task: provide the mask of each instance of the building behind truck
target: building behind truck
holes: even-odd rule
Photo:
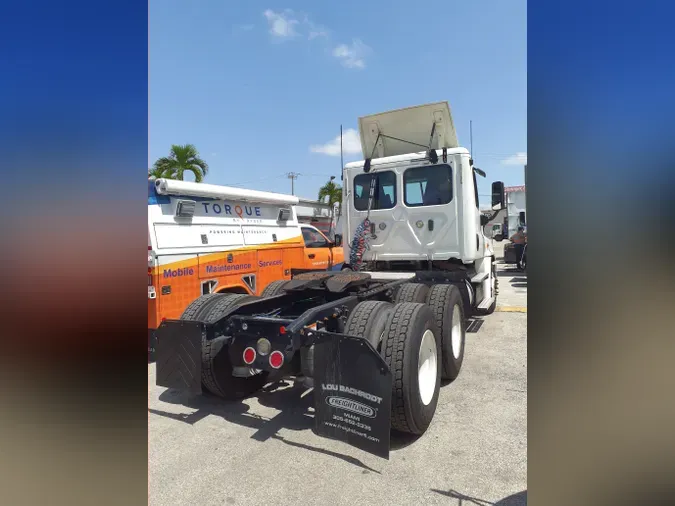
[[[215,293],[232,293],[258,295],[272,282],[291,278],[292,272],[331,269],[335,264],[341,265],[343,261],[342,248],[336,247],[315,227],[299,223],[297,213],[298,198],[294,196],[197,183],[161,179],[148,181],[148,309],[149,353],[153,352],[154,332],[162,320],[179,318],[189,304],[203,295]]]
[[[518,227],[525,225],[525,221],[520,219],[526,211],[526,185],[522,185],[518,186],[505,187],[506,201],[506,213],[505,220],[506,230],[505,239],[512,237],[517,231]]]
[[[334,221],[333,223],[334,215],[330,205],[320,201],[315,201],[308,199],[299,198],[299,202],[296,207],[298,220],[301,223],[308,224],[314,226],[330,239],[332,240],[335,232]]]

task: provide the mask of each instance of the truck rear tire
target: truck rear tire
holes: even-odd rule
[[[202,385],[211,393],[217,396],[232,400],[245,397],[261,389],[266,382],[268,373],[264,372],[247,378],[236,377],[232,375],[233,371],[226,346],[218,346],[214,342],[203,339],[202,344]],[[188,306],[184,314],[195,304],[190,313],[191,318],[180,318],[196,320],[206,323],[214,322],[241,304],[256,299],[255,295],[231,294],[208,294],[201,297]],[[196,304],[199,300],[203,300],[202,304]]]
[[[382,301],[363,301],[355,306],[348,318],[345,324],[344,334],[353,336],[366,338],[377,351],[380,351],[381,344],[388,318],[393,308],[393,304]],[[303,374],[308,377],[314,377],[314,346],[301,349],[301,370]]]
[[[261,294],[261,297],[271,297],[283,294],[285,292],[282,288],[289,280],[278,280],[272,282],[265,287]]]
[[[210,303],[214,302],[215,299],[219,298],[223,294],[215,293],[209,293],[211,294],[202,295],[187,306],[180,318],[180,320],[192,320],[201,321],[199,318],[200,314],[204,312],[208,307]]]
[[[428,305],[420,303],[399,303],[394,306],[387,321],[382,347],[381,355],[390,368],[393,379],[392,387],[391,426],[397,430],[417,435],[423,434],[429,426],[434,416],[439,396],[442,364],[440,363],[441,351],[441,339],[432,310]]]
[[[417,303],[422,303],[426,302],[427,296],[430,288],[427,285],[419,283],[403,283],[395,293],[393,302],[396,303],[412,302]]]
[[[443,284],[432,286],[429,292],[427,303],[434,314],[441,338],[442,358],[442,379],[452,381],[458,376],[462,365],[465,347],[466,325],[465,314],[460,290],[455,285]]]
[[[371,344],[375,350],[379,351],[381,346],[382,340],[389,315],[393,309],[393,304],[382,301],[363,301],[355,306],[348,318],[345,324],[344,334],[366,338]]]

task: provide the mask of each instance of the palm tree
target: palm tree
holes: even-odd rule
[[[318,196],[318,200],[323,202],[328,196],[328,204],[330,205],[331,223],[329,230],[329,236],[333,236],[332,232],[334,217],[335,204],[341,205],[342,197],[342,187],[334,182],[335,177],[331,176],[330,180],[319,189]]]
[[[155,163],[150,175],[154,175],[157,177],[162,177],[179,180],[184,180],[184,172],[192,172],[195,178],[195,182],[202,182],[208,171],[208,164],[200,158],[197,150],[194,145],[190,144],[184,145],[171,145],[170,156],[159,158]]]
[[[334,204],[340,204],[342,200],[342,190],[341,186],[333,182],[335,177],[331,175],[331,179],[319,189],[318,200],[323,201],[328,196],[328,204],[333,208]]]
[[[171,178],[171,171],[165,172],[165,170],[161,168],[149,168],[148,171],[148,179],[152,178],[157,179],[165,177],[167,178]]]

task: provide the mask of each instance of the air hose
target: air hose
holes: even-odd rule
[[[363,263],[363,257],[365,253],[369,248],[368,242],[371,223],[369,219],[370,213],[373,203],[375,191],[375,187],[377,183],[377,174],[373,173],[371,177],[369,188],[369,194],[366,218],[357,227],[351,244],[349,245],[350,249],[350,266],[355,271],[361,270]]]
[[[359,271],[362,265],[364,253],[369,249],[368,238],[370,225],[370,221],[367,217],[364,221],[357,226],[354,237],[350,246],[350,265],[354,271]]]

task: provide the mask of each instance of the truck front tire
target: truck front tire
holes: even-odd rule
[[[395,305],[388,318],[382,344],[381,355],[391,370],[393,381],[392,386],[391,427],[397,430],[417,435],[423,434],[429,426],[434,416],[439,396],[441,375],[441,339],[434,315],[428,305],[421,303],[400,303]]]

